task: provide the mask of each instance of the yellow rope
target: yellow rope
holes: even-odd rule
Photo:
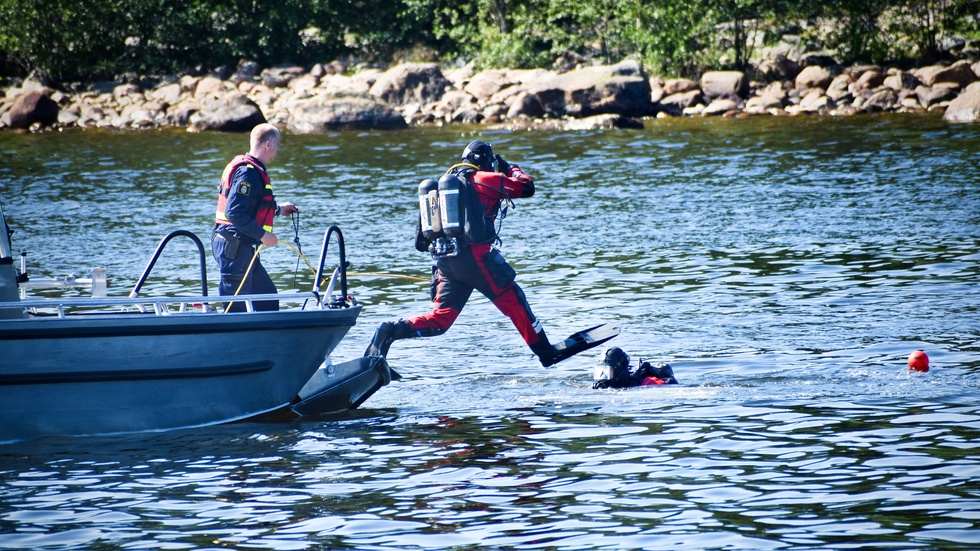
[[[309,261],[302,253],[298,248],[288,242],[281,241],[279,242],[287,246],[297,253],[306,263],[311,270],[311,271],[316,276],[316,271],[312,265]]]
[[[256,249],[250,262],[246,270],[242,280],[233,296],[238,296],[253,266],[255,261],[258,257],[259,252],[265,245],[260,244]],[[224,314],[228,312],[234,303],[234,301],[229,302],[224,311]]]
[[[349,271],[346,275],[356,277],[373,277],[396,278],[408,279],[413,281],[428,282],[429,279],[413,276],[396,274],[378,273],[351,273]],[[255,251],[241,282],[233,296],[238,296],[260,252],[264,246],[260,244]],[[295,251],[305,262],[315,277],[316,271],[310,262],[297,247],[285,241],[278,241]],[[224,311],[227,312],[235,302],[233,301],[228,303]],[[320,285],[326,284],[332,276],[326,278]]]
[[[408,279],[410,280],[424,282],[429,282],[430,279],[413,276],[403,275],[397,274],[375,273],[354,273],[348,272],[347,275],[357,277],[373,277],[396,278]]]
[[[428,282],[429,279],[412,276],[396,274],[378,273],[360,273],[348,272],[346,276],[361,277],[375,277],[398,278],[408,279],[416,281]],[[298,254],[306,263],[314,275],[316,275],[316,271],[310,262],[298,248],[289,243],[281,240],[280,243],[286,245]]]

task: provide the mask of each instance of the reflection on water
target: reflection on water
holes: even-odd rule
[[[555,337],[607,320],[623,326],[616,343],[634,357],[672,363],[681,387],[593,391],[590,378],[597,351],[542,370],[506,320],[483,298],[474,298],[445,337],[397,342],[388,356],[403,376],[350,415],[285,424],[244,423],[191,431],[99,439],[54,439],[0,446],[0,549],[827,549],[975,549],[980,543],[980,290],[980,188],[977,183],[980,130],[924,117],[825,119],[676,120],[651,122],[644,131],[518,134],[451,129],[287,137],[271,173],[278,197],[301,205],[300,243],[313,254],[329,224],[343,227],[353,272],[427,276],[427,260],[412,249],[416,184],[445,170],[468,141],[480,135],[537,179],[538,194],[517,204],[504,223],[503,246],[536,313]],[[13,228],[15,250],[27,250],[34,274],[44,278],[106,266],[112,294],[128,293],[160,238],[177,227],[207,235],[220,168],[245,146],[244,136],[158,132],[124,134],[89,131],[46,135],[1,134],[0,195]],[[360,354],[378,322],[427,310],[427,285],[401,278],[355,277],[352,291],[367,308],[336,354],[340,360]],[[144,293],[195,289],[196,259],[190,250],[162,258]],[[296,255],[284,247],[263,254],[280,287],[312,285],[312,276],[296,269]],[[904,363],[910,351],[921,348],[933,359],[930,373],[909,375]],[[294,239],[287,223],[279,237]]]

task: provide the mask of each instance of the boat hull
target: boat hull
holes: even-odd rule
[[[54,319],[42,317],[0,321],[0,440],[7,441],[53,435],[92,435],[175,429],[235,421],[288,406],[355,323],[361,306],[347,308],[252,312],[240,314],[192,313],[159,316],[147,314],[89,314]]]

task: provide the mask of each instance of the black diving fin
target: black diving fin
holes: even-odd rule
[[[616,326],[608,324],[601,324],[575,333],[558,343],[554,344],[555,354],[553,360],[553,364],[568,358],[586,350],[596,347],[620,334],[620,328]]]

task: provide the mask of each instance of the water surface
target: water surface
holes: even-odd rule
[[[517,203],[504,222],[502,251],[515,268],[532,306],[553,339],[603,321],[623,326],[615,342],[633,357],[670,362],[682,386],[594,391],[590,379],[599,349],[543,370],[507,321],[483,297],[474,297],[448,335],[395,343],[388,359],[405,378],[384,388],[352,415],[287,423],[247,423],[172,433],[101,438],[59,438],[0,446],[0,549],[781,549],[976,549],[980,544],[980,189],[980,129],[923,116],[863,116],[837,120],[828,118],[651,121],[643,131],[518,133],[459,127],[287,137],[270,171],[278,197],[301,206],[299,231],[280,223],[279,235],[314,256],[328,224],[343,228],[353,273],[428,276],[428,260],[412,248],[416,183],[445,171],[469,140],[481,138],[536,178],[538,193]],[[0,198],[34,276],[50,277],[107,267],[111,294],[127,295],[161,237],[179,227],[207,236],[219,174],[229,157],[246,149],[243,135],[191,134],[169,130],[126,133],[91,131],[33,135],[0,132]],[[361,354],[378,322],[428,310],[428,285],[407,278],[352,276],[352,292],[367,308],[333,358],[338,362]],[[176,245],[143,292],[195,292],[196,258]],[[313,278],[291,250],[279,246],[262,257],[281,289],[310,287]],[[927,350],[934,366],[928,374],[909,374],[904,359],[915,349]],[[216,268],[209,264],[212,291],[216,289]]]

